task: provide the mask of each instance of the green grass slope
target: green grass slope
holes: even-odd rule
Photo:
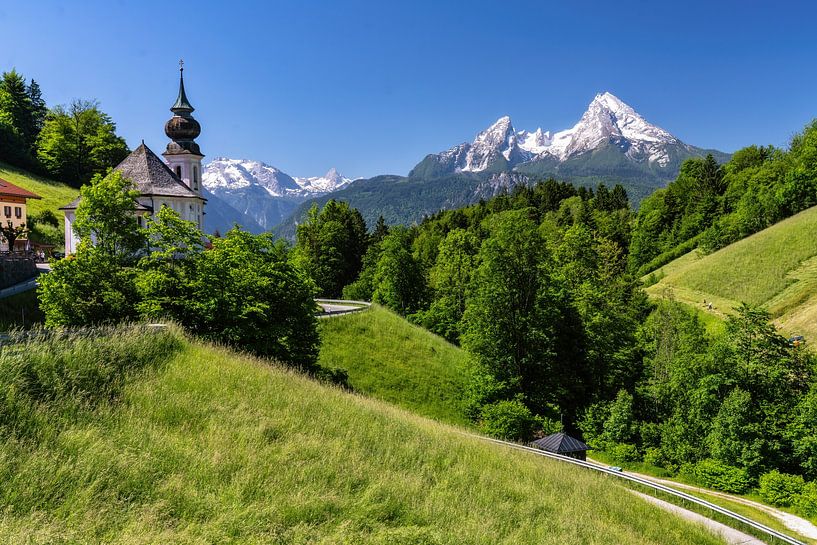
[[[463,394],[469,379],[471,370],[467,356],[464,351],[422,328],[411,324],[401,317],[378,305],[374,305],[367,311],[320,320],[322,344],[319,360],[320,366],[328,368],[337,367],[348,371],[350,385],[355,391],[399,405],[416,413],[450,423],[463,424],[467,422],[464,412]]]
[[[18,186],[40,195],[42,199],[31,199],[27,201],[29,214],[35,214],[44,210],[52,210],[60,220],[62,226],[64,222],[63,213],[57,209],[69,203],[79,195],[79,190],[68,185],[35,175],[4,163],[0,162],[0,177]]]
[[[727,314],[741,302],[764,306],[769,310],[782,330],[789,334],[802,334],[813,340],[817,338],[817,217],[817,206],[800,213],[710,255],[702,256],[695,250],[664,266],[655,273],[662,280],[646,289],[651,295],[658,296],[670,290],[678,300],[701,308],[704,300],[713,302],[715,315]]]
[[[0,543],[203,544],[207,543],[378,544],[709,544],[721,542],[703,530],[637,499],[611,480],[568,465],[495,446],[462,435],[452,428],[411,414],[387,404],[327,387],[285,370],[217,348],[188,342],[168,362],[127,381],[112,401],[78,413],[69,424],[35,441],[0,438]]]

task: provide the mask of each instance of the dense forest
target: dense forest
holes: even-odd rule
[[[592,446],[623,462],[644,461],[713,487],[740,493],[756,487],[768,501],[781,505],[795,504],[806,513],[817,511],[817,381],[814,355],[800,346],[794,346],[776,331],[765,311],[744,305],[729,319],[722,333],[708,333],[694,310],[668,297],[654,303],[646,298],[639,277],[658,260],[696,247],[709,252],[817,203],[817,128],[811,124],[785,151],[754,146],[738,151],[725,165],[710,157],[685,161],[677,179],[645,201],[639,211],[632,211],[623,187],[586,189],[553,180],[513,188],[509,193],[460,209],[440,212],[411,227],[387,227],[382,218],[368,234],[361,214],[346,203],[330,201],[322,209],[314,208],[299,227],[291,260],[311,277],[322,295],[373,300],[465,348],[478,367],[468,392],[469,415],[484,432],[517,440],[563,428],[580,435]]]

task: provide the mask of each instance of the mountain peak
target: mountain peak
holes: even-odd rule
[[[352,180],[343,176],[337,171],[335,167],[331,167],[324,176],[312,177],[296,177],[295,180],[304,191],[317,194],[332,192],[346,187]]]
[[[493,167],[498,162],[505,163],[512,168],[517,164],[542,159],[564,162],[573,156],[592,151],[604,145],[614,145],[620,148],[631,161],[653,163],[661,167],[668,165],[671,161],[668,146],[685,145],[665,130],[648,122],[630,106],[607,90],[596,95],[578,122],[572,128],[554,133],[540,129],[532,132],[515,130],[509,116],[502,116],[490,126],[478,134],[472,143],[457,146],[436,156],[436,169],[446,169],[456,172],[481,172]],[[500,164],[496,168],[505,168]]]
[[[591,107],[594,104],[598,105],[613,112],[635,112],[632,108],[610,92],[605,91],[604,93],[597,94],[591,103]]]
[[[484,170],[494,162],[501,158],[509,162],[518,162],[520,153],[524,153],[518,146],[518,138],[509,116],[500,117],[500,118],[489,127],[477,135],[464,157],[465,163],[461,170],[466,171],[479,172]]]

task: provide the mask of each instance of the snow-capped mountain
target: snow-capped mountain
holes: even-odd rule
[[[607,146],[617,147],[627,160],[659,171],[666,168],[672,170],[680,158],[701,154],[702,150],[685,144],[666,130],[648,122],[631,107],[610,93],[606,92],[596,95],[579,121],[571,128],[553,133],[540,128],[534,131],[516,130],[508,116],[501,117],[491,126],[478,134],[473,142],[461,144],[441,153],[429,156],[414,170],[418,173],[448,174],[458,172],[473,173],[509,170],[518,166],[545,163],[549,168]],[[530,167],[521,170],[530,173]]]
[[[328,193],[336,191],[349,185],[353,180],[345,177],[338,173],[335,168],[331,168],[327,173],[319,177],[310,177],[306,178],[298,177],[295,178],[296,183],[304,190],[313,193]]]
[[[324,176],[316,177],[292,177],[277,168],[259,161],[238,159],[216,158],[205,166],[202,178],[203,185],[212,192],[241,189],[255,185],[263,188],[273,197],[308,196],[312,194],[320,194],[332,192],[347,186],[352,180],[341,175],[333,167]]]
[[[271,229],[283,220],[304,200],[336,191],[349,185],[352,180],[341,175],[333,168],[321,177],[293,177],[274,167],[259,161],[241,159],[217,158],[205,165],[201,183],[212,197],[208,205],[212,219],[207,226],[209,231],[229,229],[230,225],[221,225],[215,218],[245,218],[248,229],[255,231]]]

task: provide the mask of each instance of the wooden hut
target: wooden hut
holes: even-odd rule
[[[589,448],[585,443],[562,432],[559,432],[542,438],[532,442],[530,446],[549,452],[581,460],[586,460],[586,452]]]

